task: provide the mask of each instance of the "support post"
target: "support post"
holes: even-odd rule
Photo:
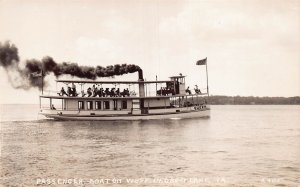
[[[194,103],[193,94],[192,96],[192,103],[194,107]]]
[[[156,84],[156,90],[155,95],[157,95],[157,81]],[[156,76],[156,82],[157,80],[157,74]]]
[[[50,109],[52,109],[52,98],[50,98]]]
[[[42,90],[42,96],[43,94],[43,88],[44,84],[43,86],[44,82],[43,80],[44,78],[43,68],[41,71],[42,83],[42,87],[41,92]]]

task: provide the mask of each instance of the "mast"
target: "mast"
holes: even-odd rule
[[[206,59],[206,73],[207,87],[207,92],[209,98],[209,92],[208,79],[208,74],[207,61],[207,56]]]

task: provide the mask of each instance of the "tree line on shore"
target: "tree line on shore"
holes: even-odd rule
[[[263,97],[245,96],[210,96],[208,99],[206,96],[206,100],[207,98],[209,104],[214,105],[300,105],[300,98],[299,96],[291,97]]]

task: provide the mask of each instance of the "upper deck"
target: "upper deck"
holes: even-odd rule
[[[82,99],[95,97],[99,96],[99,98],[104,97],[113,97],[116,99],[124,99],[125,95],[128,98],[144,99],[149,98],[160,98],[179,97],[187,95],[187,94],[191,96],[196,95],[206,95],[206,93],[201,93],[200,88],[199,90],[197,85],[195,90],[189,90],[189,87],[186,88],[185,80],[186,76],[180,74],[176,76],[171,76],[169,80],[165,80],[145,81],[142,77],[135,81],[120,81],[110,80],[106,81],[88,80],[56,80],[56,91],[45,91],[46,95],[42,93],[41,97],[48,98],[57,98],[61,99],[64,98],[68,99],[65,95],[71,98],[75,96],[78,97],[82,97]],[[61,84],[62,86],[57,85]]]
[[[119,97],[87,97],[75,96],[77,97],[69,96],[63,96],[45,95],[40,95],[41,98],[49,98],[58,99],[75,100],[73,99],[82,100],[118,100],[139,99],[153,99],[168,98],[172,97],[171,95],[165,96],[147,96],[141,97],[137,96]],[[176,95],[177,97],[179,96],[177,95]],[[181,95],[184,96],[186,95]],[[196,94],[195,95],[196,97]]]

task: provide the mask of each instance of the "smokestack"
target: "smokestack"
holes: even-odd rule
[[[139,69],[138,72],[139,81],[144,81],[143,74],[143,70],[141,69]]]
[[[145,97],[144,84],[143,71],[144,70],[140,69],[138,71],[138,79],[139,77],[138,81],[142,83],[139,83],[139,95],[140,97]],[[149,112],[147,111],[149,110],[145,109],[144,104],[144,99],[142,98],[140,100],[140,105],[141,113],[144,114]]]

